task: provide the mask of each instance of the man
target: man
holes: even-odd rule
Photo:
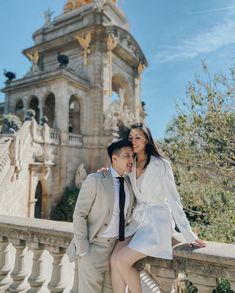
[[[106,176],[102,173],[94,173],[89,175],[83,184],[78,197],[73,217],[74,233],[74,239],[78,261],[79,289],[79,293],[103,293],[112,292],[112,289],[109,270],[109,258],[117,240],[124,241],[124,226],[127,222],[130,216],[134,200],[133,194],[128,177],[124,176],[125,171],[130,172],[133,164],[133,152],[131,142],[125,139],[121,139],[109,145],[107,149],[111,162],[111,166]]]

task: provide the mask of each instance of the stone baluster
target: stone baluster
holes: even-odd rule
[[[164,293],[168,293],[173,291],[176,279],[177,279],[178,273],[173,267],[173,262],[171,261],[163,261],[159,259],[158,260],[158,266],[156,265],[147,266],[146,270],[150,272],[150,273],[154,278],[156,280],[160,287],[160,291]]]
[[[16,250],[15,257],[15,261],[13,270],[11,274],[12,280],[13,278],[13,282],[9,287],[9,288],[7,292],[12,292],[16,293],[20,292],[24,292],[29,288],[26,278],[28,274],[26,270],[25,256],[28,249],[26,246],[25,241],[21,240],[13,239],[11,242],[14,246]]]
[[[55,292],[58,293],[62,293],[66,287],[64,281],[63,270],[62,259],[65,253],[65,249],[63,248],[55,247],[51,247],[50,246],[49,251],[53,258],[52,269],[52,274],[51,279],[48,285],[48,288],[51,293]]]
[[[10,260],[9,243],[7,238],[2,236],[0,236],[0,291],[7,287],[11,283],[11,279],[9,273],[11,270]]]
[[[210,277],[208,274],[202,275],[194,273],[189,273],[188,276],[189,281],[198,289],[198,293],[211,293],[214,288],[216,288],[216,278],[214,277]]]
[[[30,293],[44,293],[49,292],[48,290],[44,288],[42,289],[43,284],[44,284],[46,279],[43,276],[43,260],[42,255],[44,251],[44,246],[37,243],[30,245],[30,248],[33,252],[33,262],[32,271],[28,281],[31,287],[27,292]]]
[[[230,281],[231,288],[235,293],[235,281]]]
[[[76,258],[75,262],[74,271],[74,281],[73,286],[70,292],[71,293],[77,293],[78,291],[78,262]]]

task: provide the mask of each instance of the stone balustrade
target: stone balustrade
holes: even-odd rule
[[[45,220],[6,216],[0,216],[0,292],[31,292],[29,293],[39,292],[43,293],[50,292],[64,292],[66,285],[64,282],[63,265],[62,259],[63,259],[66,249],[72,237],[72,224],[68,223]],[[46,251],[47,250],[52,258],[52,273],[46,288],[45,287],[46,279],[43,264],[42,254]],[[32,261],[32,268],[27,268],[26,256],[27,250],[31,250],[33,254]],[[12,257],[11,255],[13,250],[12,247],[15,247],[15,256],[14,265],[10,265]],[[76,292],[76,284],[77,278],[74,278],[75,280],[74,284],[70,292]],[[75,271],[78,269],[75,266]]]
[[[54,144],[59,144],[60,140],[60,135],[59,131],[56,130],[51,128],[50,131],[50,135],[51,143]]]
[[[66,292],[66,287],[63,277],[63,260],[66,249],[72,237],[72,223],[67,223],[44,220],[4,216],[0,216],[0,292]],[[189,248],[187,244],[178,244],[174,246],[174,260],[169,260],[157,259],[149,257],[144,258],[145,268],[159,284],[162,292],[173,292],[177,281],[178,272],[186,272],[190,281],[197,287],[199,293],[212,292],[212,289],[216,287],[216,279],[221,277],[229,280],[231,284],[232,289],[235,290],[235,245],[219,243],[208,242],[206,247],[201,249]],[[48,250],[53,259],[52,264],[52,274],[45,290],[45,282],[42,255],[45,250]],[[25,259],[27,250],[33,251],[32,266],[28,274]],[[74,269],[74,281],[69,292],[77,292],[77,265]],[[15,249],[15,257],[14,266],[9,264],[11,256],[10,249],[12,245]]]
[[[69,136],[69,145],[73,145],[74,147],[74,145],[78,146],[82,146],[82,136],[77,134],[74,134],[70,133]]]

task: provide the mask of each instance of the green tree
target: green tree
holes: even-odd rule
[[[72,222],[73,220],[73,214],[76,202],[79,192],[79,188],[73,185],[70,185],[65,188],[63,195],[60,201],[52,211],[51,214],[51,220],[64,221]]]
[[[235,185],[234,181],[235,157],[235,123],[234,100],[235,68],[231,68],[230,73],[228,77],[223,74],[217,74],[211,77],[208,71],[206,64],[203,64],[203,70],[206,75],[206,81],[203,81],[200,77],[196,77],[195,81],[189,83],[186,89],[186,98],[181,106],[177,105],[177,115],[169,125],[167,130],[166,137],[162,143],[162,147],[165,153],[173,163],[175,171],[175,176],[179,191],[182,197],[186,212],[192,224],[202,238],[215,241],[230,242],[235,242],[235,199],[234,195]]]

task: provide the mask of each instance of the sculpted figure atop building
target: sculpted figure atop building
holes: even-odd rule
[[[91,3],[95,1],[93,0],[67,0],[67,2],[64,7],[64,12],[68,12],[74,9],[79,8],[84,5],[90,4]]]

